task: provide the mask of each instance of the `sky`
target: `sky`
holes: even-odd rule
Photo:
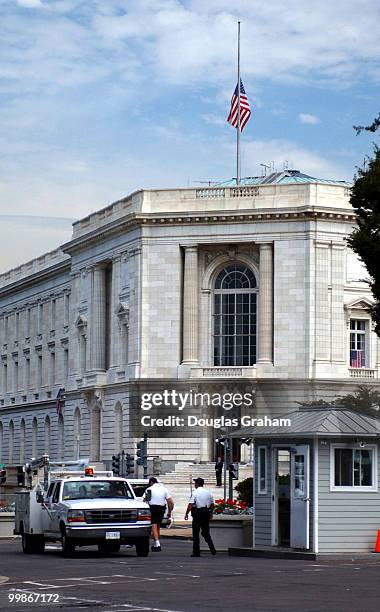
[[[377,0],[313,0],[303,3],[293,0],[37,0],[0,0],[0,241],[2,248],[0,272],[69,240],[71,222],[141,188],[192,187],[202,181],[226,180],[235,176],[235,150],[236,130],[226,123],[231,98],[236,82],[236,52],[237,20],[241,21],[241,75],[253,113],[242,135],[242,176],[260,175],[262,162],[281,170],[284,164],[317,177],[351,180],[366,154],[371,153],[374,134],[363,133],[358,137],[351,126],[370,123],[379,112],[380,54],[378,31],[380,4]]]

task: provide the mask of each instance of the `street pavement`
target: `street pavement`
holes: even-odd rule
[[[65,609],[73,611],[84,610],[103,612],[133,612],[137,611],[176,612],[199,612],[210,610],[233,610],[290,612],[371,612],[380,610],[380,556],[360,560],[323,561],[229,557],[225,554],[217,554],[215,558],[206,553],[200,558],[191,558],[191,541],[168,538],[162,541],[163,550],[146,558],[137,558],[134,549],[123,547],[120,553],[104,557],[100,556],[95,548],[80,548],[72,558],[63,558],[59,545],[49,545],[44,555],[23,555],[19,540],[0,540],[0,611],[20,612]]]

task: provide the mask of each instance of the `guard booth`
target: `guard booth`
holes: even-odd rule
[[[368,553],[374,550],[377,532],[380,528],[380,495],[378,487],[380,468],[380,420],[349,410],[317,407],[297,410],[280,418],[290,420],[291,425],[283,427],[273,425],[249,427],[234,433],[234,437],[250,437],[254,444],[254,550],[300,551],[323,554],[338,553]]]

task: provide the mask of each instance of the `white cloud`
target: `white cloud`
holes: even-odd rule
[[[43,7],[43,2],[42,4],[41,0],[16,0],[16,2],[19,6],[27,8],[39,8]]]
[[[312,114],[306,113],[299,113],[298,117],[301,123],[306,124],[314,125],[320,123],[320,119],[316,116]]]
[[[320,155],[293,142],[283,139],[273,139],[269,140],[253,141],[245,145],[245,162],[246,168],[248,159],[256,168],[261,163],[270,164],[273,160],[275,164],[275,169],[279,171],[283,169],[284,163],[287,163],[289,169],[295,169],[318,178],[342,180],[349,179],[343,167]]]
[[[2,245],[2,255],[0,263],[0,273],[17,266],[56,248],[71,238],[72,230],[72,220],[65,218],[33,217],[28,216],[0,215],[0,241]]]

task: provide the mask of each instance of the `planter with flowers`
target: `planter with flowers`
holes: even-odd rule
[[[210,523],[210,528],[212,539],[217,550],[224,551],[232,547],[253,547],[253,508],[250,508],[246,502],[235,499],[217,499],[215,502],[213,519]],[[202,549],[207,551],[207,545],[203,545]]]

